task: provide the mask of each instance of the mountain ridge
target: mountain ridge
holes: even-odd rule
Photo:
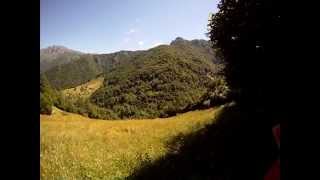
[[[167,47],[174,49],[180,48],[181,49],[185,49],[185,51],[190,51],[197,52],[198,56],[204,56],[204,58],[207,58],[216,63],[216,54],[211,48],[210,42],[205,40],[198,39],[189,41],[184,39],[179,36],[168,45],[160,45],[146,50],[128,51],[124,50],[106,54],[81,54],[80,56],[76,56],[72,58],[68,58],[64,63],[62,59],[60,63],[56,64],[50,68],[46,70],[47,77],[54,88],[61,89],[72,88],[88,81],[96,77],[97,75],[108,72],[117,67],[123,64],[126,64],[135,59],[139,59],[140,56],[153,50],[158,48]],[[83,77],[81,77],[79,71],[82,71]],[[183,54],[184,52],[180,53]]]
[[[41,48],[40,50],[40,53],[55,54],[60,54],[68,52],[72,52],[77,53],[84,54],[83,52],[71,49],[66,47],[62,45],[52,45],[45,48]]]
[[[50,69],[60,65],[66,64],[72,61],[78,59],[81,55],[85,54],[83,53],[82,52],[70,49],[66,47],[58,45],[51,45],[53,46],[48,46],[50,47],[40,49],[40,72],[44,72]]]

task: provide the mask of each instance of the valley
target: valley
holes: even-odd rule
[[[186,40],[180,37],[176,37],[169,45],[160,45],[150,49],[141,51],[123,51],[107,54],[81,54],[79,59],[55,66],[41,73],[42,76],[46,81],[47,90],[57,93],[43,93],[44,105],[50,103],[47,108],[49,112],[52,105],[69,112],[76,113],[89,117],[108,120],[117,119],[145,119],[174,116],[179,113],[195,110],[202,106],[215,105],[220,105],[226,98],[228,90],[223,74],[224,64],[218,61],[215,50],[211,48],[210,42],[203,40]],[[58,50],[47,48],[42,52],[55,52]],[[61,55],[53,54],[57,57],[63,56],[65,51],[71,52],[66,48]]]
[[[218,61],[215,52],[210,46],[210,42],[203,40],[188,40],[178,37],[168,45],[162,45],[143,51],[122,51],[109,54],[84,54],[59,46],[55,46],[42,50],[42,57],[49,57],[50,61],[45,58],[45,65],[40,74],[40,151],[41,179],[131,179],[137,171],[160,160],[171,154],[179,154],[179,148],[184,145],[190,135],[206,133],[206,127],[215,124],[216,118],[223,108],[228,90],[222,71],[225,66]],[[69,52],[67,60],[65,54]]]
[[[275,176],[270,178],[268,172],[274,162],[280,163],[280,119],[287,120],[288,111],[285,106],[289,90],[282,88],[287,81],[284,77],[286,68],[279,65],[283,60],[279,53],[283,51],[280,29],[280,4],[275,1],[241,1],[237,0],[201,1],[107,1],[54,1],[41,0],[40,77],[40,176],[41,180],[241,180],[276,180]],[[280,179],[280,169],[278,165],[277,178]],[[279,130],[276,135],[275,127]]]

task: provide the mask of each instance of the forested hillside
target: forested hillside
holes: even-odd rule
[[[45,73],[49,81],[53,87],[60,90],[70,88],[84,83],[96,77],[100,74],[102,73],[102,67],[100,66],[96,63],[93,55],[83,55],[77,60],[69,63],[54,67],[46,72]]]
[[[215,50],[210,47],[210,42],[203,40],[193,40],[191,41],[178,37],[168,45],[163,45],[143,51],[122,51],[110,54],[88,54],[82,55],[79,59],[66,64],[60,65],[53,68],[44,73],[53,89],[59,90],[70,89],[79,89],[86,90],[80,87],[84,84],[98,77],[104,78],[104,81],[100,88],[89,93],[81,92],[83,94],[92,94],[91,96],[65,97],[63,93],[56,93],[56,106],[67,111],[77,113],[94,118],[107,119],[146,118],[166,117],[190,110],[196,109],[204,106],[208,107],[223,102],[226,98],[228,90],[222,71],[225,65],[217,58]]]
[[[151,49],[136,56],[131,62],[118,67],[105,74],[106,75],[104,86],[93,94],[90,101],[101,107],[109,109],[117,114],[121,118],[136,117],[134,118],[146,117],[150,118],[155,117],[165,117],[190,109],[207,98],[209,93],[214,92],[218,88],[221,92],[214,95],[224,97],[226,88],[224,83],[223,76],[220,74],[223,67],[223,64],[213,64],[214,57],[199,47],[194,47],[189,41],[181,42],[174,41],[170,46],[164,45]]]

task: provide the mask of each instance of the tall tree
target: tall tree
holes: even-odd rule
[[[43,114],[51,114],[52,112],[52,108],[54,99],[54,92],[45,76],[46,75],[40,74],[40,113]]]
[[[227,80],[233,92],[234,97],[237,102],[245,107],[255,107],[266,110],[271,109],[271,105],[274,105],[278,98],[281,98],[277,90],[277,84],[280,73],[277,64],[280,60],[279,54],[280,46],[280,20],[279,3],[274,0],[221,0],[218,5],[219,11],[211,16],[209,23],[209,36],[214,45],[219,48],[227,64],[226,73]]]

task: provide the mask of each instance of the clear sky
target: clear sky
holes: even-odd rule
[[[207,39],[205,35],[207,28],[209,13],[213,13],[217,11],[217,6],[218,0],[41,0],[40,17],[40,46],[43,48],[52,45],[61,45],[76,50],[88,53],[108,53],[123,50],[131,50],[146,49],[162,43],[167,44],[179,36],[189,40],[194,39]]]

